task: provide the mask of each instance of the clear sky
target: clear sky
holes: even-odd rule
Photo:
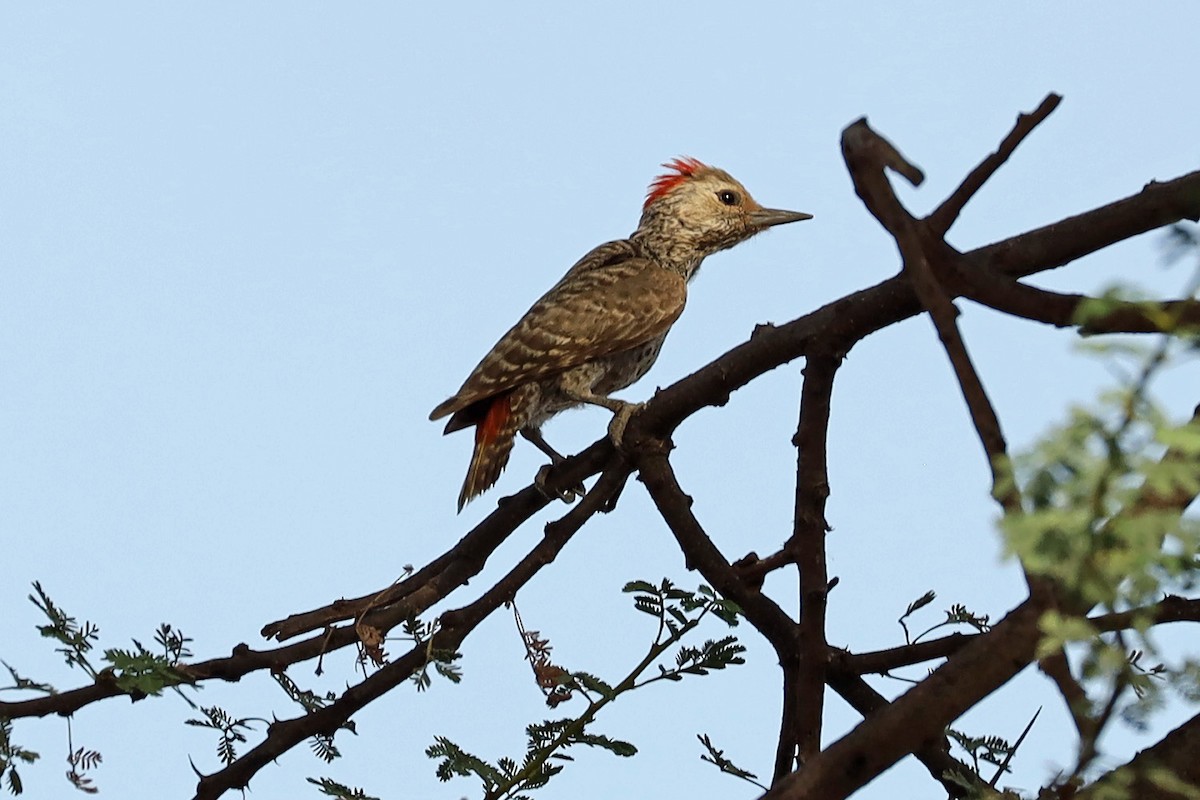
[[[197,658],[217,657],[285,614],[374,590],[439,553],[536,471],[540,454],[521,443],[497,490],[454,515],[471,441],[426,420],[494,341],[580,254],[635,227],[645,187],[663,160],[687,153],[730,170],[764,203],[816,215],[708,261],[654,371],[622,396],[642,400],[743,340],[758,322],[783,322],[896,272],[895,247],[854,196],[837,148],[841,128],[864,114],[929,175],[925,187],[901,190],[914,212],[930,210],[1050,90],[1066,100],[964,212],[950,239],[966,249],[1135,193],[1145,183],[1195,170],[1200,157],[1194,63],[1200,4],[1007,4],[995,15],[980,4],[808,3],[200,4],[5,3],[0,23],[0,659],[64,689],[80,683],[38,637],[26,594],[37,579],[65,609],[101,625],[104,646],[123,646],[168,620],[193,638]],[[830,571],[842,579],[830,602],[830,641],[861,650],[901,643],[896,617],[927,588],[940,593],[930,623],[952,602],[999,618],[1021,597],[1021,579],[1000,559],[987,471],[945,358],[926,319],[890,327],[853,350],[835,388],[830,457]],[[463,686],[397,691],[358,718],[359,737],[338,737],[344,758],[327,767],[299,748],[253,781],[256,799],[316,796],[303,776],[327,775],[386,799],[476,796],[472,782],[439,785],[422,751],[439,733],[488,758],[522,753],[524,724],[548,717],[509,619],[498,615],[466,643]],[[778,717],[778,675],[769,653],[747,628],[751,664],[710,678],[650,689],[600,721],[596,730],[635,742],[643,752],[631,761],[584,751],[547,790],[546,797],[752,797],[755,790],[699,762],[695,734],[706,731],[742,766],[769,775]],[[518,599],[526,624],[552,640],[559,663],[615,679],[639,659],[652,632],[618,590],[630,578],[696,583],[636,482],[613,516],[595,521]],[[777,370],[681,427],[674,462],[699,516],[728,557],[773,551],[789,533],[799,370],[800,363]],[[1072,336],[963,305],[964,330],[1013,446],[1021,447],[1110,378],[1104,366],[1072,354]],[[74,743],[102,750],[105,764],[91,774],[107,797],[188,797],[195,783],[188,761],[212,772],[216,737],[181,724],[191,711],[171,696],[134,707],[114,701],[76,715]],[[1027,673],[960,725],[1014,739],[1038,705],[1046,704],[1009,784],[1032,790],[1072,757],[1062,745],[1068,717],[1038,676]],[[1118,276],[1170,294],[1185,276],[1160,269],[1158,240],[1149,235],[1037,280],[1057,288],[1092,291]],[[67,737],[61,720],[18,722],[15,738],[44,757],[23,771],[30,798],[76,796],[61,777]],[[264,675],[234,685],[209,685],[197,699],[247,717],[297,713]],[[603,435],[608,414],[588,409],[553,421],[546,436],[570,453]],[[869,786],[865,798],[938,794],[911,763]],[[527,526],[454,604],[473,598],[539,535],[541,522]],[[296,668],[299,683],[335,691],[354,678],[351,654],[337,654],[322,680]],[[1109,742],[1118,754],[1146,744],[1184,712],[1173,708],[1145,738],[1123,730]],[[1165,381],[1169,410],[1182,415],[1197,401],[1184,375]],[[836,698],[827,709],[832,737],[856,719]],[[783,578],[768,586],[784,598],[794,593]],[[904,684],[874,680],[889,695]]]

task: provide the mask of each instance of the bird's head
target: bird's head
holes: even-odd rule
[[[765,208],[752,197],[742,184],[726,172],[689,157],[680,157],[664,165],[669,171],[655,178],[648,190],[639,227],[645,238],[660,238],[674,249],[691,247],[700,258],[735,245],[772,226],[809,219],[812,214]]]

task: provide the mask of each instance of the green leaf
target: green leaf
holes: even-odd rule
[[[327,778],[323,777],[319,779],[306,778],[307,782],[319,787],[322,794],[342,800],[378,800],[380,799],[366,794],[362,789],[349,787]]]
[[[1038,623],[1043,636],[1037,650],[1037,658],[1041,659],[1056,653],[1068,643],[1077,642],[1090,642],[1096,639],[1098,632],[1088,620],[1082,617],[1064,616],[1054,609],[1044,613]]]
[[[622,757],[631,757],[638,752],[634,745],[626,741],[614,739],[603,735],[581,732],[571,738],[570,743],[602,748]]]
[[[929,590],[919,598],[909,603],[904,616],[908,616],[933,602],[936,597],[936,593],[932,590]]]
[[[1187,424],[1173,427],[1161,427],[1156,432],[1156,437],[1158,441],[1183,455],[1195,460],[1200,458],[1200,423],[1191,422]]]
[[[660,598],[652,596],[641,595],[634,597],[634,606],[636,610],[643,612],[657,618],[661,617],[663,612],[663,608]]]
[[[614,699],[616,696],[613,687],[596,676],[585,672],[575,672],[571,674],[586,690],[594,692],[609,700]]]

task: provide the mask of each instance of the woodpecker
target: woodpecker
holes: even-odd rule
[[[540,426],[557,413],[582,404],[600,405],[614,412],[609,434],[618,447],[630,414],[641,406],[609,397],[640,379],[655,362],[668,332],[684,309],[688,284],[707,256],[735,245],[773,226],[812,218],[810,214],[762,207],[729,173],[689,157],[680,157],[662,165],[668,170],[650,183],[637,229],[628,238],[601,244],[582,258],[507,331],[468,376],[459,391],[432,410],[431,421],[450,415],[444,434],[475,426],[475,445],[469,469],[458,500],[458,509],[495,484],[508,459],[518,431],[556,463],[564,458],[543,439]]]

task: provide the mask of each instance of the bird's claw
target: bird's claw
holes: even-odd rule
[[[633,414],[644,408],[645,403],[639,402],[635,403],[625,403],[615,412],[608,429],[609,435],[616,449],[622,449],[624,432]]]
[[[534,478],[534,484],[541,494],[549,500],[560,500],[570,505],[578,498],[582,498],[585,492],[585,487],[581,482],[573,487],[565,488],[557,490],[550,488],[547,482],[549,471],[553,465],[548,464],[541,467]]]

